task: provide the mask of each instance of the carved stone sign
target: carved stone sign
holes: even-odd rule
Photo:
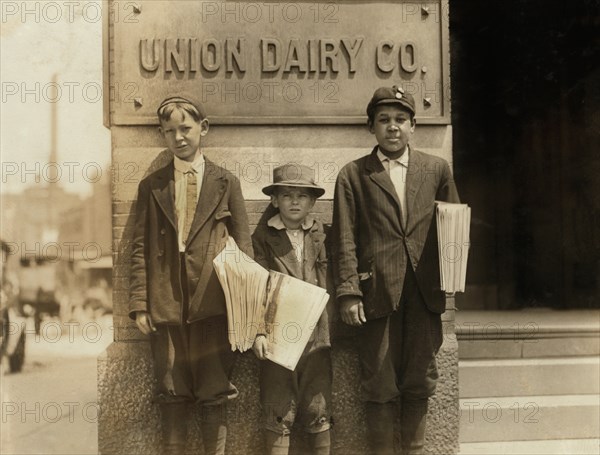
[[[287,3],[232,1],[149,1],[127,2],[129,10],[126,15],[110,14],[113,34],[109,83],[111,90],[111,122],[116,125],[151,124],[156,123],[155,108],[168,92],[183,90],[193,93],[204,102],[212,123],[255,124],[328,123],[364,123],[366,116],[364,109],[374,89],[383,85],[402,84],[406,91],[413,94],[417,103],[417,116],[420,123],[449,123],[449,88],[447,34],[447,0],[413,1],[325,2],[304,1]]]

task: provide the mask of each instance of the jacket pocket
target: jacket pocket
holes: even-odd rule
[[[232,216],[232,213],[227,209],[225,209],[220,211],[215,214],[215,218],[216,220],[220,220]]]
[[[219,252],[224,246],[229,234],[227,227],[232,217],[232,213],[227,209],[219,210],[215,215],[215,219],[214,230],[215,238],[218,242],[217,249]]]
[[[369,294],[373,291],[374,285],[374,274],[373,263],[371,260],[370,262],[368,271],[358,273],[359,281],[359,286],[361,291],[363,295],[363,300],[368,298]]]

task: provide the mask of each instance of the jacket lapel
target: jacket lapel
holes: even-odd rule
[[[175,193],[174,184],[174,165],[172,160],[168,165],[164,167],[161,171],[155,174],[152,184],[152,192],[159,206],[175,230],[177,231],[177,226],[176,215],[174,205],[174,197]]]
[[[304,236],[304,250],[305,266],[308,272],[312,271],[316,264],[319,253],[325,240],[325,234],[318,231],[318,225],[315,221],[309,232]]]
[[[423,175],[424,170],[422,166],[422,158],[420,152],[417,151],[411,148],[409,158],[409,165],[407,174],[406,187],[407,217],[407,231],[411,221],[410,213],[413,213],[416,196],[426,176]]]
[[[194,217],[187,240],[188,244],[207,221],[217,207],[225,192],[226,187],[226,183],[221,170],[213,163],[209,160],[205,158],[205,168],[199,198]]]
[[[295,251],[287,234],[285,229],[279,229],[271,228],[270,231],[273,241],[269,242],[272,247],[274,253],[274,257],[279,258],[288,272],[288,274],[296,278],[303,279],[302,265],[298,260],[296,256]]]

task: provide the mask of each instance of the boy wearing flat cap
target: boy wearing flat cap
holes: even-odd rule
[[[194,97],[187,94],[178,94],[166,98],[158,107],[159,129],[174,157],[167,165],[146,177],[139,185],[131,263],[129,315],[144,334],[149,334],[157,384],[156,400],[161,408],[163,454],[185,454],[187,434],[187,406],[191,403],[198,403],[202,408],[201,431],[206,454],[224,454],[226,434],[226,403],[238,395],[237,389],[229,380],[235,357],[228,343],[225,298],[211,262],[230,234],[244,252],[253,255],[245,205],[238,178],[204,157],[200,144],[209,127],[204,108]]]
[[[321,316],[294,372],[265,359],[270,343],[265,335],[258,335],[252,349],[261,361],[260,382],[261,402],[265,424],[265,440],[267,453],[273,455],[288,455],[290,443],[290,431],[296,420],[307,434],[311,453],[321,455],[330,454],[330,412],[332,373],[327,309]],[[265,268],[277,271],[325,288],[327,271],[327,263],[323,225],[311,216],[310,212],[317,198],[324,194],[324,190],[315,183],[314,170],[303,165],[289,164],[274,169],[273,183],[262,190],[271,198],[271,204],[278,212],[264,224],[259,224],[252,237],[256,261]]]
[[[399,86],[377,88],[367,108],[368,126],[378,143],[371,153],[344,166],[338,175],[335,188],[332,232],[334,280],[342,320],[347,324],[359,327],[359,356],[361,367],[361,391],[365,402],[369,441],[374,454],[394,454],[395,413],[400,411],[400,442],[402,454],[423,454],[428,397],[434,394],[438,376],[435,357],[442,343],[441,313],[445,312],[445,297],[440,288],[437,237],[434,214],[436,200],[458,203],[459,199],[448,163],[442,159],[414,149],[408,144],[416,126],[414,98]]]

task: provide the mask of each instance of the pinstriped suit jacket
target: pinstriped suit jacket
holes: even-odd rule
[[[338,175],[335,188],[332,233],[332,263],[337,297],[354,296],[362,298],[367,319],[374,319],[388,315],[399,306],[407,267],[413,267],[421,293],[429,309],[437,314],[445,311],[445,299],[440,287],[436,224],[434,214],[435,200],[459,203],[459,197],[447,162],[441,158],[410,149],[406,186],[407,212],[406,226],[402,226],[401,206],[391,179],[377,156],[377,147],[369,154],[345,165]]]

